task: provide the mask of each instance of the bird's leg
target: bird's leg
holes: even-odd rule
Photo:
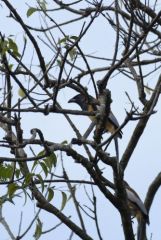
[[[146,224],[143,218],[140,218],[138,222],[137,235],[137,240],[143,240],[141,239],[147,240],[146,233]]]

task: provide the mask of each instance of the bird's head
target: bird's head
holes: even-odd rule
[[[82,109],[82,110],[86,111],[87,109],[87,99],[83,94],[79,94],[75,96],[68,101],[68,103],[75,103],[79,105]]]
[[[78,103],[82,101],[82,96],[83,95],[79,94],[75,96],[68,101],[68,103],[75,103],[80,104]]]

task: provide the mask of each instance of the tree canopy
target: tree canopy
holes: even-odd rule
[[[0,48],[0,72],[1,76],[0,87],[0,182],[1,188],[0,203],[0,221],[4,236],[14,240],[27,239],[49,239],[53,238],[68,239],[111,239],[142,240],[155,239],[156,226],[148,232],[146,227],[149,222],[153,226],[158,213],[154,213],[155,217],[151,217],[152,202],[157,198],[158,190],[161,184],[161,175],[159,167],[153,171],[153,167],[160,156],[159,148],[160,130],[159,100],[161,89],[161,59],[160,55],[161,41],[161,14],[159,1],[121,0],[110,1],[96,0],[80,0],[72,1],[44,0],[24,1],[2,0],[0,5],[1,17]],[[132,188],[129,179],[136,183],[144,184],[145,193],[144,200],[142,193]],[[131,165],[134,170],[129,171]]]

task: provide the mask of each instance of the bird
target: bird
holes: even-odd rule
[[[137,193],[136,193],[134,189],[132,189],[126,181],[124,181],[126,193],[127,194],[128,204],[130,210],[131,216],[136,217],[136,218],[139,224],[143,219],[145,222],[145,223],[149,224],[149,216],[146,208],[144,204]]]
[[[72,98],[67,102],[70,103],[74,103],[78,104],[83,111],[94,112],[92,111],[97,111],[99,106],[99,102],[93,97],[90,95],[80,94],[78,94]],[[117,129],[119,128],[119,124],[116,118],[112,112],[111,110],[106,121],[105,130],[106,131],[112,133],[110,134],[114,134]],[[120,138],[122,138],[122,131],[120,130],[117,134],[116,136]],[[96,121],[96,116],[89,116],[92,122]]]

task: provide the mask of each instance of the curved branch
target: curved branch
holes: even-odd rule
[[[4,0],[2,0],[8,8],[13,14],[18,22],[22,27],[32,43],[36,51],[40,64],[41,68],[43,72],[44,76],[46,82],[45,83],[47,87],[49,83],[49,81],[48,77],[46,73],[46,68],[44,59],[42,55],[39,47],[35,39],[26,26],[23,21],[19,14],[18,14],[16,10],[9,2],[10,1]]]

